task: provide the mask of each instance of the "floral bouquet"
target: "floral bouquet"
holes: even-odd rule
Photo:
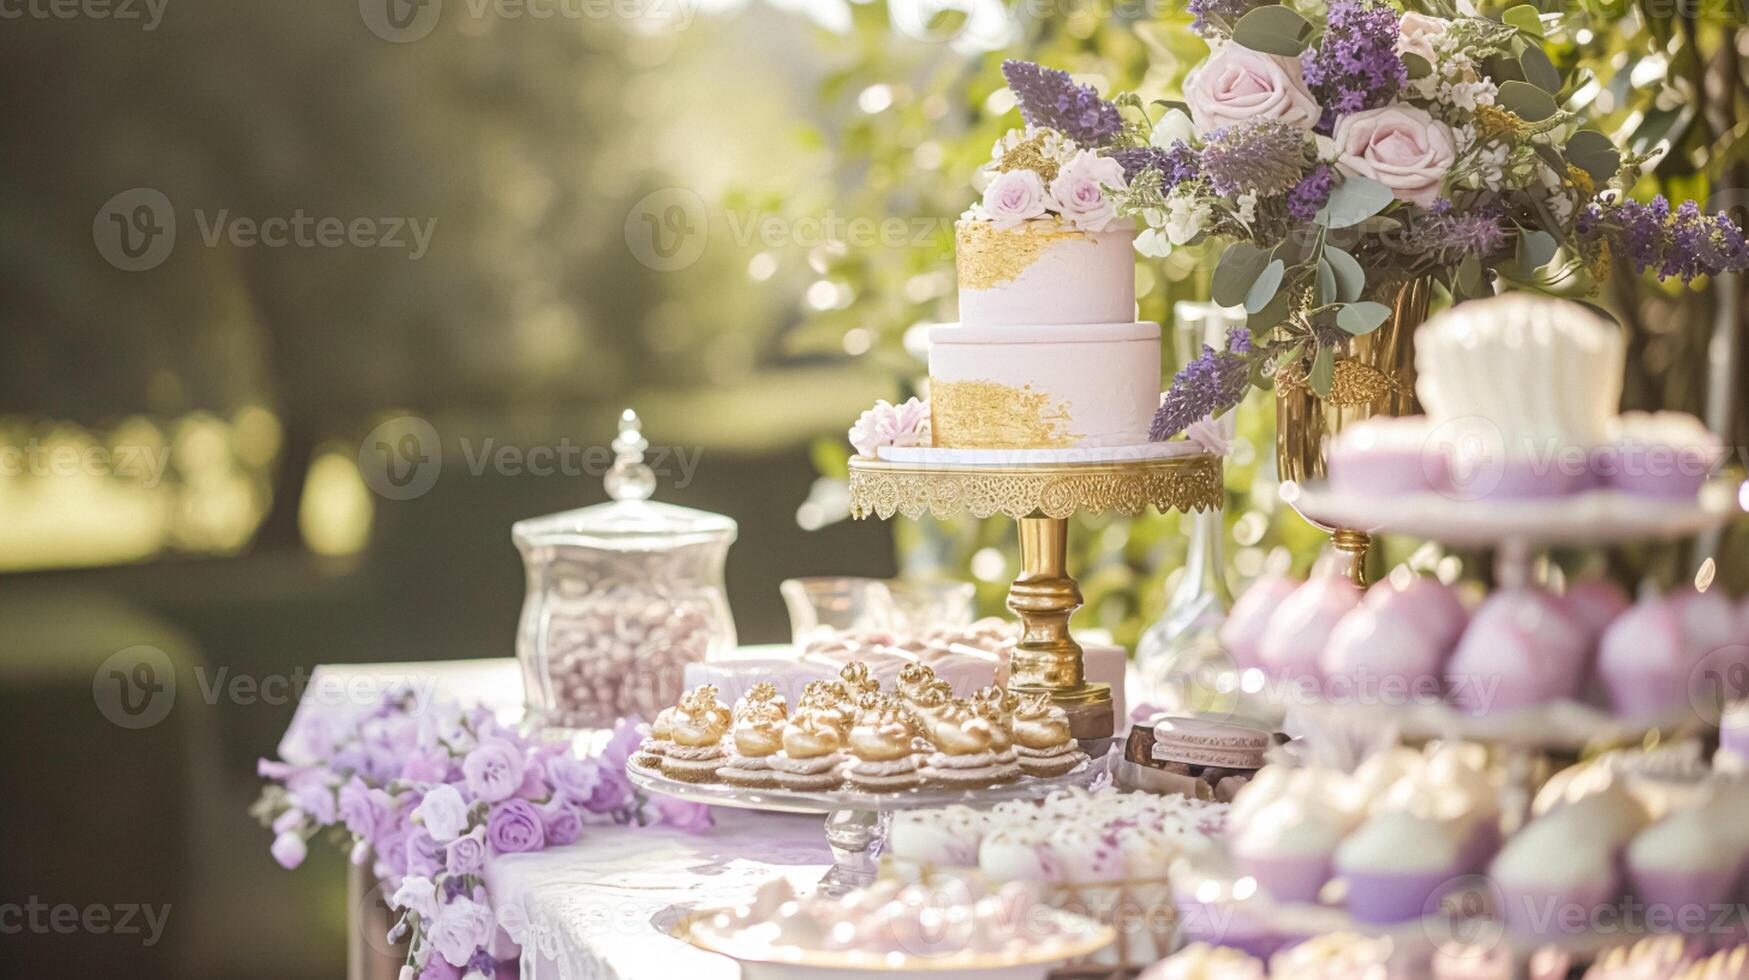
[[[999,144],[994,169],[1006,171],[1014,153],[1065,167],[1063,139],[1103,156],[1098,180],[1116,215],[1140,221],[1137,249],[1154,257],[1212,238],[1228,242],[1213,272],[1213,299],[1248,311],[1250,330],[1235,331],[1223,352],[1210,349],[1180,373],[1152,429],[1160,440],[1235,405],[1251,385],[1291,376],[1328,397],[1344,341],[1379,329],[1393,313],[1383,300],[1414,279],[1438,282],[1455,301],[1493,293],[1502,280],[1551,287],[1584,271],[1599,278],[1613,261],[1681,280],[1749,268],[1744,233],[1726,216],[1703,213],[1698,204],[1626,199],[1647,158],[1626,156],[1602,133],[1562,107],[1569,82],[1543,51],[1544,34],[1565,30],[1559,17],[1520,3],[1496,18],[1479,16],[1464,0],[1405,0],[1402,10],[1378,0],[1334,0],[1327,5],[1191,0],[1195,28],[1211,45],[1210,55],[1185,80],[1183,102],[1144,102],[1132,94],[1104,102],[1035,66],[1003,66],[1030,127]],[[996,219],[1035,208],[1033,181],[1004,174],[990,184],[980,210]],[[1050,197],[1066,219],[1088,212],[1079,199],[1062,202],[1053,180]]]
[[[711,824],[707,808],[663,797],[648,804],[633,790],[623,768],[642,737],[636,718],[622,721],[600,756],[578,760],[564,744],[535,743],[497,722],[490,711],[423,699],[403,689],[391,693],[374,709],[342,722],[320,713],[289,733],[283,761],[261,760],[258,773],[270,781],[252,812],[276,832],[271,854],[288,870],[303,863],[309,838],[324,832],[350,849],[354,864],[370,863],[393,907],[404,912],[388,941],[411,940],[403,980],[438,980],[515,975],[515,962],[497,963],[490,953],[498,923],[484,885],[484,867],[490,856],[535,851],[578,841],[589,822],[643,823],[657,821],[696,831]]]

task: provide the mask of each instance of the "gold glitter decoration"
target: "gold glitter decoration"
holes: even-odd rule
[[[1046,186],[1059,174],[1058,163],[1044,154],[1044,146],[1048,134],[1040,131],[1030,138],[1018,143],[1011,149],[1005,151],[1000,162],[995,168],[999,173],[1017,170],[1030,170],[1035,172]]]
[[[893,463],[856,458],[850,462],[851,513],[854,518],[905,516],[914,520],[928,514],[943,520],[966,512],[979,519],[1001,514],[1017,519],[1038,516],[1063,519],[1076,513],[1116,512],[1134,516],[1151,507],[1163,511],[1204,510],[1221,505],[1224,496],[1222,459],[1210,454],[1116,463],[1021,466],[958,466]]]
[[[1000,231],[989,221],[961,221],[956,224],[956,267],[960,289],[989,289],[1014,280],[1056,243],[1067,240],[1087,240],[1084,232],[1062,227],[1054,221],[1027,221],[1014,230]]]
[[[1026,386],[1017,388],[990,381],[947,381],[931,379],[931,428],[935,446],[942,448],[1067,448],[1080,437],[1068,429],[1071,419],[1064,407],[1045,393]]]
[[[1337,407],[1351,407],[1367,405],[1385,396],[1403,390],[1394,380],[1374,367],[1351,359],[1341,359],[1334,362],[1331,389],[1325,400]],[[1277,386],[1287,391],[1293,391],[1306,382],[1305,375],[1299,372],[1284,373],[1277,378]]]

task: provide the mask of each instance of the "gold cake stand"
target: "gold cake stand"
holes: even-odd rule
[[[943,519],[966,513],[984,519],[1001,513],[1018,521],[1021,570],[1010,589],[1007,605],[1023,623],[1023,635],[1011,658],[1009,688],[1021,693],[1045,693],[1068,714],[1073,734],[1080,739],[1108,738],[1116,729],[1110,686],[1086,681],[1082,649],[1070,634],[1067,621],[1084,600],[1075,581],[1067,572],[1068,519],[1075,514],[1113,512],[1134,516],[1149,508],[1189,512],[1221,506],[1224,472],[1220,458],[1207,453],[1162,458],[1103,462],[1002,465],[884,461],[860,456],[849,461],[851,512],[854,518],[903,516],[915,520],[926,514]]]

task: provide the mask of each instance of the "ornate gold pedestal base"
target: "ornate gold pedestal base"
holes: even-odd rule
[[[1084,600],[1066,568],[1069,517],[1076,513],[1118,512],[1134,516],[1146,509],[1193,511],[1219,506],[1222,496],[1222,461],[1208,454],[1188,454],[1183,456],[1093,463],[1013,465],[900,464],[859,457],[850,460],[851,513],[855,518],[932,515],[942,519],[966,512],[981,518],[1003,513],[1019,521],[1021,571],[1010,590],[1007,605],[1023,623],[1023,636],[1010,660],[1009,688],[1020,693],[1045,693],[1066,712],[1076,738],[1105,738],[1114,734],[1116,721],[1110,686],[1086,682],[1082,649],[1069,634],[1068,621]]]
[[[1331,532],[1332,547],[1345,559],[1346,566],[1341,572],[1358,587],[1365,589],[1369,583],[1367,577],[1367,561],[1371,545],[1371,536],[1367,533],[1351,529],[1341,528]]]

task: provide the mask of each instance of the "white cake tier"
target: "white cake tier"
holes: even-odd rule
[[[930,329],[930,397],[934,446],[945,448],[1015,449],[1126,446],[1144,442],[1160,399],[1160,327],[1147,322],[1077,324],[1018,324],[1001,326],[941,325]]]
[[[1618,408],[1624,370],[1624,339],[1620,329],[1579,304],[1519,292],[1461,304],[1427,321],[1415,334],[1417,394],[1435,428],[1462,425],[1487,428],[1489,440],[1499,439],[1507,455],[1544,457],[1567,447],[1588,449],[1605,443]]]
[[[956,257],[961,323],[983,326],[1119,323],[1133,321],[1136,315],[1134,274],[1133,229],[1090,232],[1076,230],[1051,218],[1024,222],[1010,230],[998,230],[990,221],[959,221],[956,226]]]

